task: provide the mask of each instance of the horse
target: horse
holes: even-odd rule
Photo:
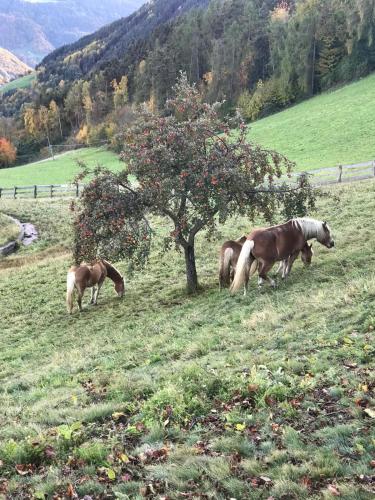
[[[244,284],[244,295],[246,295],[249,277],[254,273],[257,267],[259,276],[258,283],[261,286],[266,279],[271,285],[275,287],[275,283],[267,274],[275,262],[280,261],[289,260],[289,255],[294,261],[309,239],[316,238],[319,243],[329,248],[334,247],[334,240],[327,222],[308,218],[294,218],[285,223],[267,228],[256,229],[251,232],[243,246],[237,263],[236,272],[231,287],[231,292],[235,294]],[[255,260],[258,261],[258,267],[253,265]]]
[[[76,289],[78,296],[77,301],[80,312],[82,312],[82,300],[85,289],[91,287],[91,304],[96,305],[100,289],[106,277],[110,278],[114,283],[115,290],[120,298],[124,296],[125,290],[124,279],[117,269],[110,263],[103,259],[100,259],[91,265],[84,263],[78,266],[74,266],[69,269],[67,276],[67,290],[66,301],[68,313],[72,315],[73,305],[73,294]]]
[[[229,287],[231,282],[233,280],[237,262],[243,245],[247,238],[246,236],[242,236],[242,237],[236,240],[229,240],[223,243],[220,251],[219,264],[219,284],[220,290],[225,287]]]
[[[237,240],[231,240],[224,242],[220,250],[219,265],[219,285],[220,289],[230,286],[231,282],[233,281],[238,260],[243,244],[248,237],[243,236]],[[276,273],[277,275],[280,271],[283,279],[289,275],[293,264],[299,253],[294,254],[296,255],[291,255],[286,259],[280,262],[279,267]],[[311,264],[313,254],[312,245],[306,242],[305,246],[301,249],[301,261],[307,266]]]
[[[296,254],[291,255],[285,260],[280,262],[276,274],[281,273],[284,280],[290,273],[292,266],[294,262],[298,256],[298,253],[294,253]],[[306,266],[310,266],[314,252],[312,249],[312,244],[306,242],[300,253],[302,262]]]

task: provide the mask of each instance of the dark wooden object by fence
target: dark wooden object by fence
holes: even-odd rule
[[[343,169],[342,165],[339,165],[339,174],[337,182],[340,183],[342,182],[342,173]]]

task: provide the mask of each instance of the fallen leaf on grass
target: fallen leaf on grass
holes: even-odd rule
[[[248,387],[248,392],[253,393],[257,392],[259,388],[259,385],[255,384],[249,384]]]
[[[264,476],[260,476],[259,479],[265,484],[267,484],[272,483],[272,479],[268,478],[270,477]]]
[[[374,409],[366,408],[365,410],[364,408],[364,413],[366,413],[369,417],[374,418],[375,418],[375,411]]]
[[[358,364],[357,366],[357,363],[353,363],[347,362],[349,363],[344,363],[344,367],[345,366],[348,368],[353,369],[357,368]]]
[[[328,488],[327,488],[330,493],[335,496],[340,496],[341,494],[337,488],[333,485],[328,485]]]
[[[271,406],[275,404],[275,400],[271,397],[270,396],[266,396],[264,399],[265,403],[269,406]]]
[[[112,469],[107,469],[106,474],[107,472],[107,477],[111,480],[115,480],[116,476],[116,474],[114,470]]]
[[[69,482],[67,489],[67,497],[70,498],[77,498],[78,496],[72,484],[70,483]]]
[[[122,412],[114,412],[112,415],[113,420],[115,420],[117,422],[126,420],[126,415]]]
[[[139,453],[139,458],[142,463],[146,463],[148,464],[153,462],[154,461],[161,461],[165,460],[168,454],[168,450],[165,446],[163,448],[151,450],[148,450],[143,453]]]
[[[152,495],[155,495],[155,491],[153,487],[152,483],[149,484],[140,488],[140,494],[145,497]]]
[[[0,479],[0,494],[4,494],[7,493],[8,489],[8,481],[5,479]]]
[[[310,478],[306,476],[305,476],[301,479],[301,483],[307,488],[311,488],[312,482]]]
[[[104,482],[112,481],[116,479],[116,473],[113,469],[105,467],[101,467],[97,469],[99,477],[99,481]]]
[[[237,431],[243,431],[245,428],[246,427],[245,424],[238,423],[235,427]]]
[[[15,467],[18,474],[22,476],[25,476],[33,473],[34,469],[34,466],[31,464],[17,464]]]
[[[126,454],[122,453],[119,455],[119,459],[124,463],[128,463],[130,461],[128,456]]]
[[[368,404],[368,400],[365,398],[359,398],[355,400],[355,404],[358,406],[365,408]]]
[[[56,455],[56,453],[54,449],[51,445],[47,445],[44,450],[44,453],[47,458],[54,458]]]

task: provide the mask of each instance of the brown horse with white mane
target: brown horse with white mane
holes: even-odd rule
[[[244,294],[246,294],[248,281],[251,274],[256,271],[256,266],[252,266],[255,260],[258,262],[259,286],[267,279],[273,287],[276,283],[266,275],[275,263],[274,262],[288,260],[290,255],[293,260],[304,247],[307,241],[315,237],[319,243],[329,248],[333,248],[334,244],[330,228],[326,222],[308,218],[295,218],[283,224],[268,228],[256,229],[251,232],[243,246],[237,263],[237,267],[234,279],[231,288],[232,293],[236,292],[244,285]]]
[[[224,242],[220,250],[219,267],[219,284],[220,290],[225,287],[229,287],[234,278],[235,273],[238,260],[243,245],[247,238],[245,235],[237,240],[231,240]],[[283,280],[289,275],[293,264],[295,260],[298,256],[298,252],[280,262],[277,273],[281,272]],[[312,245],[307,242],[301,250],[301,259],[305,266],[307,266],[311,264],[313,254]]]
[[[82,300],[85,289],[91,287],[91,299],[90,303],[96,305],[99,292],[102,285],[106,277],[110,278],[114,283],[116,291],[119,297],[123,296],[125,291],[124,280],[118,270],[111,264],[103,259],[101,259],[90,265],[83,263],[78,266],[74,266],[69,269],[67,276],[67,293],[66,300],[68,312],[71,314],[73,309],[73,294],[76,289],[78,296],[77,301],[80,312],[82,312]]]
[[[234,275],[236,268],[237,262],[243,245],[247,238],[246,236],[242,236],[242,237],[236,240],[229,240],[223,243],[220,251],[219,264],[219,283],[220,289],[230,286],[231,281],[233,281]]]

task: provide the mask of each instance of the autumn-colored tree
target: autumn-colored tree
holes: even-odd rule
[[[150,214],[162,215],[169,219],[172,227],[166,242],[167,248],[173,244],[184,252],[188,290],[193,293],[199,288],[195,260],[195,238],[199,231],[206,229],[209,237],[216,230],[218,223],[222,223],[235,214],[246,216],[251,220],[258,214],[262,214],[267,220],[271,220],[279,204],[285,209],[298,207],[299,215],[306,212],[306,206],[314,203],[314,195],[307,180],[294,188],[276,188],[274,181],[284,172],[289,172],[292,165],[285,157],[275,152],[266,150],[247,140],[248,128],[239,120],[239,130],[231,132],[229,119],[222,119],[219,115],[220,104],[211,105],[203,103],[196,88],[189,84],[186,76],[182,75],[175,88],[175,97],[167,101],[168,116],[158,116],[145,108],[141,110],[137,123],[126,131],[122,156],[127,165],[120,174],[101,172],[85,187],[81,203],[77,208],[75,228],[76,239],[75,254],[77,261],[83,258],[92,258],[99,254],[107,258],[129,257],[144,260],[149,250],[150,232],[146,217]],[[129,181],[129,175],[138,181],[136,186]]]
[[[128,101],[128,77],[123,75],[119,83],[118,84],[116,79],[115,79],[111,82],[114,93],[113,92],[113,97],[114,107],[116,110],[120,108],[125,105]]]
[[[3,168],[11,166],[15,161],[16,159],[16,148],[14,147],[10,141],[3,137],[0,137],[0,168]]]
[[[93,103],[90,92],[90,86],[89,82],[84,82],[82,86],[82,101],[83,107],[85,114],[86,123],[90,125],[92,118],[93,107]]]
[[[32,137],[38,137],[40,132],[39,121],[39,115],[37,110],[32,106],[27,106],[24,110],[23,117],[25,129],[28,135]]]

